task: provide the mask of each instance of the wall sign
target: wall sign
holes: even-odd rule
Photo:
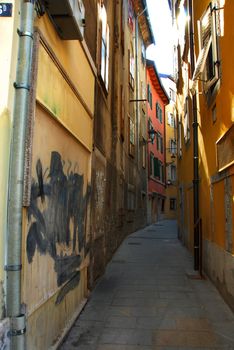
[[[11,17],[12,15],[12,4],[10,3],[0,3],[0,17]]]

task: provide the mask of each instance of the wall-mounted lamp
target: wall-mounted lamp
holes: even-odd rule
[[[155,128],[151,127],[148,131],[149,137],[149,141],[147,142],[151,142],[153,144],[154,143],[155,135],[156,133],[157,135],[157,131],[153,129]]]
[[[152,126],[148,131],[149,138],[147,142],[143,137],[141,143],[142,145],[146,145],[148,143],[154,144],[155,134],[158,132],[154,130]]]

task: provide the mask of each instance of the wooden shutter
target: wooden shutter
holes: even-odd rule
[[[160,177],[159,161],[157,158],[154,158],[154,176],[156,177]]]
[[[193,80],[192,91],[195,91],[195,81],[200,78],[204,81],[204,90],[207,91],[218,79],[218,66],[217,43],[216,16],[216,11],[212,8],[214,8],[214,3],[210,3],[207,9],[198,22],[199,52],[198,58],[196,64],[192,79]],[[210,69],[208,60],[212,60]]]

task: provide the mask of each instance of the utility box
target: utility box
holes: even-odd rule
[[[45,6],[47,11],[54,25],[56,30],[61,38],[61,39],[66,40],[78,40],[82,41],[84,36],[85,16],[85,8],[82,0],[45,0]]]

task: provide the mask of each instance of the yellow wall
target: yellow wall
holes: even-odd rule
[[[212,232],[212,227],[207,223],[212,221],[210,215],[210,205],[204,205],[210,202],[210,187],[211,177],[218,173],[218,166],[216,156],[216,143],[232,125],[234,121],[234,78],[234,68],[232,63],[234,58],[234,49],[230,43],[234,41],[233,22],[232,14],[234,10],[234,2],[226,0],[224,7],[224,35],[218,38],[220,46],[221,60],[221,76],[220,87],[214,100],[208,107],[204,95],[200,95],[199,102],[199,115],[200,129],[199,138],[200,160],[200,175],[202,180],[200,185],[201,199],[201,214],[204,223],[207,222],[204,231],[205,238],[209,239],[212,237],[214,242],[219,246],[225,248],[225,231],[224,192],[224,180],[214,184],[214,212],[215,224],[214,235]],[[209,1],[204,2],[194,2],[194,12],[196,16],[194,22],[198,20],[208,5]],[[212,120],[212,107],[216,104],[216,111],[217,119],[214,123]],[[227,148],[227,152],[232,151]],[[202,89],[201,84],[198,88]],[[219,15],[222,16],[222,10]],[[196,48],[198,46],[196,39]]]
[[[22,291],[22,302],[27,305],[27,348],[42,350],[49,348],[58,337],[74,316],[87,295],[87,269],[89,262],[89,254],[84,253],[86,246],[78,239],[83,229],[83,237],[85,244],[89,241],[89,219],[87,215],[89,203],[89,194],[91,179],[91,157],[93,138],[94,92],[95,76],[81,43],[77,41],[61,41],[46,15],[36,21],[36,36],[39,36],[37,77],[35,109],[35,120],[33,128],[31,176],[31,198],[29,207],[24,212]],[[69,228],[70,235],[65,242],[56,226],[61,216],[65,218],[61,221]],[[65,185],[58,190],[57,184],[62,185],[65,180]],[[67,199],[76,201],[71,206]],[[60,197],[60,191],[68,191]],[[74,269],[73,257],[77,264]],[[79,224],[81,218],[84,225]],[[41,244],[37,242],[40,236]],[[74,275],[76,280],[73,286]],[[63,233],[68,232],[63,228]],[[64,267],[65,262],[69,267]]]
[[[185,142],[184,117],[184,111],[185,97],[189,95],[188,74],[189,63],[184,63],[181,67],[181,79],[183,79],[183,83],[180,82],[177,92],[177,138],[178,158],[177,162],[178,178],[178,218],[179,232],[184,242],[192,252],[193,246],[193,181],[193,141],[192,118],[192,111],[190,108],[189,113],[190,141]],[[180,152],[179,129],[181,132],[181,155]],[[188,54],[188,62],[189,62],[189,52]]]
[[[173,164],[176,168],[176,181],[174,182],[170,185],[167,184],[166,191],[165,214],[165,219],[176,219],[177,217],[177,210],[178,206],[177,195],[177,185],[178,181],[177,176],[178,178],[177,167],[177,155],[176,158],[171,158],[172,153],[171,155],[169,148],[169,141],[172,139],[176,139],[176,128],[172,127],[168,124],[168,120],[167,120],[169,112],[173,114],[175,119],[176,119],[175,108],[174,104],[171,103],[166,106],[165,113],[165,117],[166,139],[166,164],[171,165],[169,164]],[[170,210],[170,198],[175,198],[176,200],[176,210]],[[166,165],[166,167],[166,177],[167,175],[167,171],[168,169]]]
[[[218,288],[230,306],[234,309],[234,278],[232,273],[234,269],[234,260],[233,256],[234,248],[234,188],[233,141],[234,105],[234,69],[233,65],[234,57],[234,49],[232,43],[234,39],[233,22],[234,2],[230,0],[220,0],[220,7],[225,9],[216,10],[216,14],[220,19],[220,34],[218,38],[220,66],[220,78],[210,95],[204,94],[202,82],[199,82],[196,95],[197,101],[198,133],[199,165],[199,215],[202,221],[203,243],[202,241],[203,268]],[[182,153],[182,158],[178,160],[179,176],[179,185],[184,188],[183,202],[184,212],[179,210],[179,225],[184,241],[189,248],[193,249],[193,211],[191,207],[193,200],[192,182],[193,178],[193,154],[191,145],[193,141],[191,136],[191,144],[188,148],[183,142]],[[206,10],[210,1],[199,1],[193,0],[194,17],[195,51],[197,60],[199,52],[197,22]],[[177,108],[179,116],[183,114],[183,101],[187,93],[185,87],[187,78],[184,69],[187,63],[182,61],[183,67],[179,75],[179,87]],[[217,143],[222,145],[222,153],[217,153]],[[212,111],[216,107],[216,120],[213,120]],[[221,138],[226,134],[225,143]],[[218,166],[222,159],[222,167]]]

